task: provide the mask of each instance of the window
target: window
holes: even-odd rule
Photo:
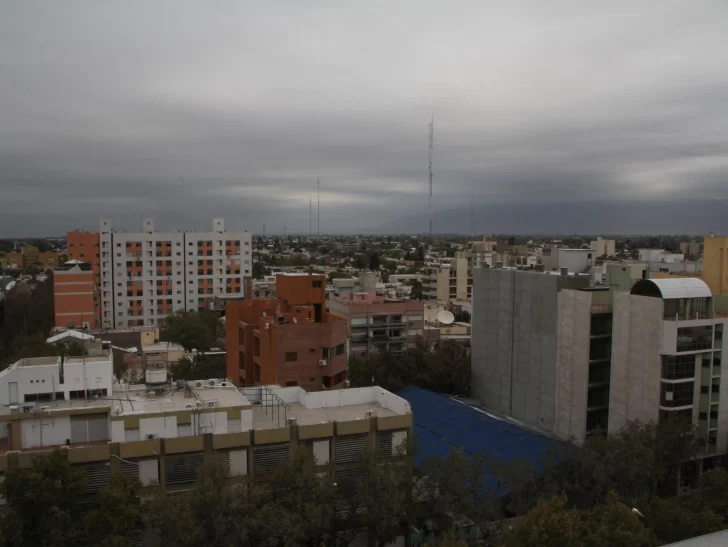
[[[687,382],[683,382],[671,384],[661,383],[661,406],[670,407],[679,407],[692,405],[693,403],[694,382],[690,381]]]
[[[286,352],[285,355],[285,360],[286,362],[293,361],[297,361],[297,352]]]
[[[322,286],[322,282],[319,280],[315,280],[313,281],[312,282],[312,288],[321,288]]]
[[[695,376],[695,355],[690,355],[666,356],[662,356],[662,378],[672,380],[688,378],[691,378]]]
[[[713,330],[712,326],[698,326],[696,327],[684,327],[678,329],[677,338],[677,346],[676,350],[679,352],[688,351],[698,351],[712,348],[713,338]]]

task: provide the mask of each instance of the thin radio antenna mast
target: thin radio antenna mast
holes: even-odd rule
[[[431,123],[429,127],[429,150],[428,154],[429,166],[429,194],[428,198],[429,218],[429,237],[432,238],[433,222],[432,197],[433,195],[433,170],[432,165],[433,157],[434,135],[434,113],[431,119]]]
[[[312,238],[312,199],[310,199],[309,202],[309,238]]]
[[[317,238],[321,239],[320,238],[320,179],[317,179]]]
[[[470,205],[470,225],[471,237],[475,235],[474,221],[473,202],[473,197],[471,194]]]

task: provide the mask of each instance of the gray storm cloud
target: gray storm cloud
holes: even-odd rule
[[[479,231],[659,231],[692,232],[727,229],[728,161],[728,5],[724,2],[456,2],[269,2],[211,1],[47,2],[0,0],[0,237],[60,234],[74,228],[95,228],[99,216],[111,216],[119,226],[135,227],[141,214],[156,217],[159,226],[172,229],[202,227],[208,218],[224,215],[231,229],[308,232],[308,204],[321,177],[322,231],[425,231],[427,224],[427,134],[430,115],[435,114],[435,198],[437,231],[468,231],[467,213],[472,196]]]

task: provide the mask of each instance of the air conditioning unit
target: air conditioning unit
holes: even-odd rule
[[[205,384],[201,381],[196,381],[195,383],[195,387],[198,388],[202,388],[204,385]]]
[[[196,407],[198,408],[202,408],[204,407],[204,403],[203,403],[199,401],[196,403]]]
[[[211,386],[216,386],[217,384],[217,380],[213,379],[212,379],[208,381],[208,385]]]
[[[327,360],[319,360],[319,366],[327,366]]]
[[[226,382],[221,382],[219,385],[222,387],[226,387],[230,386],[230,383]]]
[[[366,418],[370,418],[376,416],[376,412],[373,410],[369,410],[365,412],[365,416]]]
[[[148,434],[147,437],[148,440],[152,440],[158,437],[157,436],[156,434]]]
[[[191,409],[190,410],[194,408],[192,404],[188,404],[184,407],[187,409]]]
[[[218,406],[218,401],[208,401],[205,405],[209,408],[214,408]]]
[[[51,407],[49,406],[41,406],[39,409],[40,412],[50,412]]]
[[[33,411],[33,406],[29,405],[24,405],[22,408],[22,412],[25,413],[30,413],[32,409]]]
[[[297,422],[297,418],[295,417],[291,417],[287,419],[287,424],[290,425],[295,425]]]
[[[20,412],[19,407],[18,405],[10,405],[9,409],[11,414],[16,414]]]

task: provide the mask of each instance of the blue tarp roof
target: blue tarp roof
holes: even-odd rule
[[[417,438],[419,451],[416,456],[416,465],[429,456],[444,457],[454,448],[462,449],[469,456],[488,454],[495,459],[507,463],[517,461],[530,461],[536,469],[542,468],[540,464],[544,459],[554,456],[551,449],[555,441],[540,435],[530,429],[490,415],[478,409],[444,395],[415,387],[407,387],[396,393],[410,403],[414,416],[414,431]]]

